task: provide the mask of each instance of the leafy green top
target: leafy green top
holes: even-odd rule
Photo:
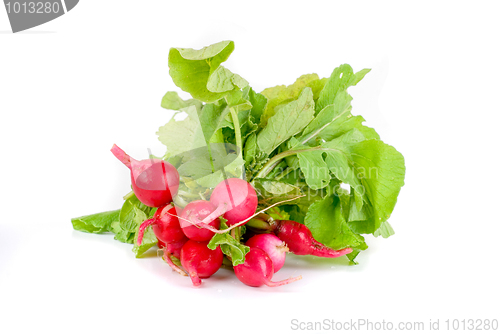
[[[208,198],[213,187],[224,178],[245,176],[258,191],[260,208],[300,195],[305,196],[273,209],[271,214],[300,222],[308,226],[317,240],[335,249],[350,247],[355,251],[347,257],[354,263],[355,256],[367,247],[362,233],[386,238],[395,233],[388,221],[394,209],[400,189],[404,185],[405,165],[403,156],[393,147],[383,142],[375,130],[364,125],[363,117],[353,115],[349,87],[356,86],[370,70],[366,69],[356,72],[347,63],[335,68],[329,78],[319,78],[317,74],[302,75],[290,86],[276,86],[256,93],[244,79],[221,65],[234,50],[234,41],[223,41],[198,50],[182,48],[171,48],[169,55],[170,74],[175,84],[194,98],[186,100],[181,99],[176,92],[167,92],[161,102],[162,107],[184,113],[187,117],[180,121],[173,118],[157,132],[160,141],[168,147],[165,158],[177,167],[183,181],[175,201],[176,205],[182,206],[193,200]],[[151,215],[154,210],[146,207],[132,196],[126,200],[121,210],[72,219],[74,228],[91,233],[114,232],[118,240],[132,243],[139,223]],[[208,247],[215,248],[218,244],[235,265],[243,262],[248,247],[242,245],[239,237],[229,234],[218,234],[211,241]],[[138,257],[157,241],[151,231],[146,231],[144,247],[133,247]]]

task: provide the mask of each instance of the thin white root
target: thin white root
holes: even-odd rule
[[[189,220],[168,212],[166,213],[168,214],[188,222],[189,223],[199,228],[205,228],[215,233],[220,234],[226,233],[239,226],[243,225],[250,220],[256,216],[262,213],[263,213],[269,209],[280,204],[298,199],[299,198],[304,197],[307,195],[302,195],[289,199],[285,200],[275,203],[264,209],[256,213],[250,217],[236,224],[235,224],[228,228],[223,230],[218,230],[210,225],[201,222],[201,221],[197,222],[193,222]]]

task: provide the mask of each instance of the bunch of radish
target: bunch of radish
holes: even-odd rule
[[[224,255],[219,245],[213,250],[208,247],[209,242],[217,233],[226,233],[245,224],[252,219],[261,219],[265,216],[265,228],[250,238],[245,243],[251,250],[246,254],[244,263],[233,266],[235,274],[240,281],[247,285],[256,287],[264,285],[274,287],[290,283],[303,278],[299,276],[277,282],[271,281],[273,275],[283,267],[287,251],[299,255],[311,255],[323,257],[337,257],[351,252],[350,247],[336,252],[315,240],[307,227],[294,221],[282,220],[275,220],[261,213],[257,214],[258,198],[255,190],[251,184],[244,180],[236,178],[225,179],[214,188],[209,200],[196,200],[181,208],[174,205],[172,201],[179,188],[179,175],[175,167],[166,161],[155,159],[137,161],[129,156],[115,144],[111,151],[118,159],[130,169],[133,190],[139,200],[145,205],[158,208],[152,218],[146,220],[140,225],[136,242],[141,245],[146,229],[151,226],[158,240],[158,246],[163,249],[163,258],[174,271],[190,277],[194,286],[199,286],[202,279],[208,278],[218,271],[223,264]],[[225,231],[219,229],[221,225],[220,217],[224,218],[228,227]],[[175,265],[180,262],[181,266]]]

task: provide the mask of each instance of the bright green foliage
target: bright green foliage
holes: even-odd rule
[[[353,248],[353,252],[347,256],[353,265],[357,255],[368,247],[362,234],[371,234],[385,238],[393,235],[394,231],[388,221],[395,207],[400,190],[404,184],[405,164],[403,156],[393,147],[383,142],[375,130],[365,125],[364,117],[353,114],[352,97],[347,90],[359,83],[371,69],[364,69],[355,73],[350,65],[344,64],[334,69],[330,77],[322,79],[315,73],[301,76],[291,85],[281,85],[265,89],[260,93],[255,92],[245,79],[222,66],[234,49],[233,41],[223,41],[198,50],[182,48],[171,48],[168,61],[173,82],[193,97],[183,101],[176,92],[167,92],[162,99],[161,106],[179,113],[157,131],[158,138],[168,149],[164,157],[178,169],[182,181],[175,201],[182,206],[194,200],[209,198],[211,190],[224,178],[245,176],[258,192],[259,210],[284,200],[294,199],[267,211],[275,219],[291,219],[307,225],[317,240],[334,249]],[[72,219],[74,229],[92,233],[113,232],[118,241],[133,243],[139,224],[153,214],[154,210],[145,206],[133,196],[126,200],[121,210]],[[208,246],[214,250],[218,244],[235,265],[243,262],[248,248],[228,233],[215,235]],[[157,242],[149,228],[145,234],[143,245],[133,247],[138,257]]]
[[[100,233],[112,231],[111,227],[112,223],[119,221],[119,216],[120,210],[114,210],[116,211],[111,211],[94,214],[71,219],[72,224],[74,229],[77,230],[89,233]]]
[[[187,48],[173,48],[170,50],[168,62],[170,70],[170,74],[175,84],[183,90],[191,94],[194,98],[204,102],[213,102],[222,98],[234,89],[243,88],[249,84],[242,78],[220,65],[222,62],[226,61],[234,49],[234,42],[230,41],[223,41],[198,50]]]
[[[234,266],[244,263],[246,254],[250,251],[249,247],[244,245],[232,237],[229,232],[221,234],[215,234],[210,241],[208,245],[208,248],[215,250],[218,245],[220,245],[222,252],[230,258]],[[221,219],[221,229],[226,229],[225,219]]]

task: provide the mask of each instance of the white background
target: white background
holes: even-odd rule
[[[291,320],[308,321],[366,319],[373,321],[418,321],[441,320],[441,330],[446,319],[499,319],[499,215],[498,123],[500,119],[499,2],[387,1],[218,2],[83,0],[67,15],[23,33],[11,34],[6,12],[0,8],[0,86],[1,203],[0,236],[0,324],[3,333],[78,332],[162,333],[193,332],[291,333]],[[359,266],[348,266],[346,261],[289,256],[285,268],[275,275],[275,280],[301,274],[302,281],[278,288],[252,288],[242,285],[228,270],[221,270],[198,290],[191,287],[190,280],[175,274],[152,253],[146,259],[135,259],[130,245],[116,242],[111,235],[92,235],[73,231],[69,218],[119,208],[129,188],[128,171],[108,151],[115,142],[136,158],[146,158],[148,148],[160,156],[165,150],[154,134],[172,115],[160,107],[161,96],[168,90],[177,90],[168,75],[167,58],[169,47],[202,47],[226,39],[234,40],[237,46],[226,67],[246,78],[257,91],[269,86],[292,83],[299,75],[314,72],[327,77],[337,65],[347,62],[357,71],[368,66],[374,70],[357,86],[352,88],[354,114],[362,114],[381,136],[405,155],[407,169],[406,182],[390,221],[397,233],[387,240],[368,238],[370,249],[359,256]]]

